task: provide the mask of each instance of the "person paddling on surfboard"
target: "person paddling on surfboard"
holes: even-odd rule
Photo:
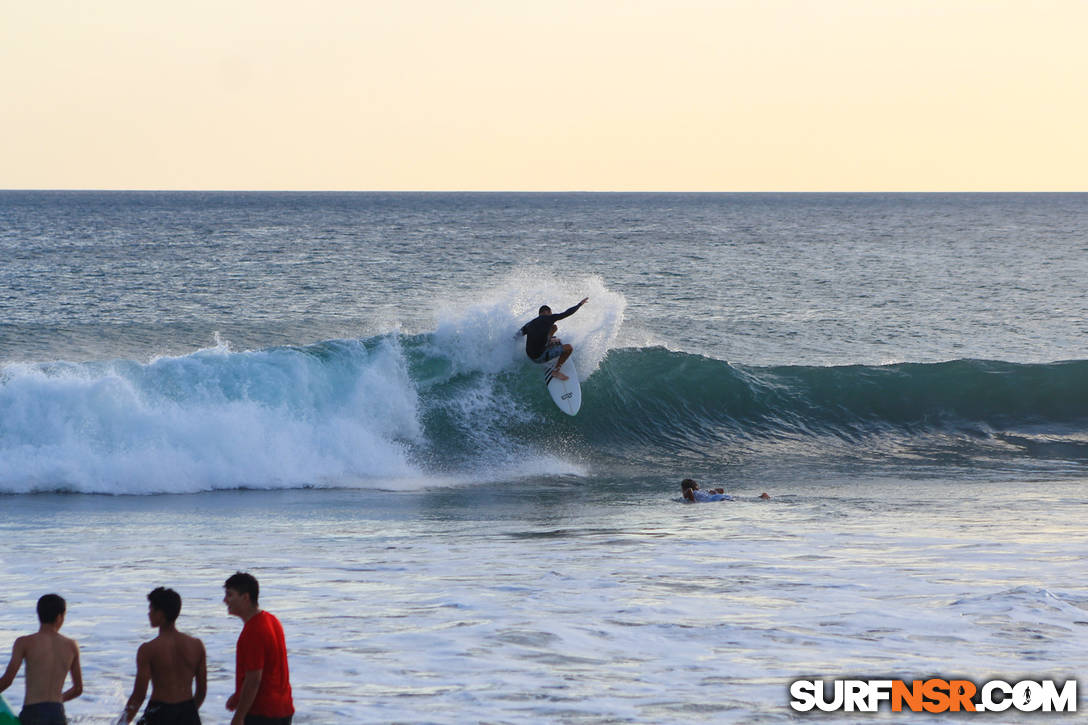
[[[719,488],[706,490],[700,489],[698,483],[692,479],[685,479],[681,482],[682,494],[684,499],[690,502],[714,502],[726,500],[731,501],[735,498],[726,494],[723,488]]]
[[[567,376],[559,370],[573,352],[572,345],[563,343],[559,338],[553,337],[558,328],[554,323],[572,315],[588,301],[588,297],[560,314],[552,314],[550,306],[544,305],[539,308],[538,317],[527,323],[520,329],[516,336],[526,336],[526,354],[534,363],[543,364],[558,358],[552,373],[554,377],[560,380],[568,380]]]

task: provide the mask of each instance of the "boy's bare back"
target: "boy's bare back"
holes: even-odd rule
[[[205,649],[201,640],[174,630],[161,632],[156,638],[142,645],[137,653],[138,668],[147,667],[152,687],[151,700],[172,704],[194,699],[193,683],[196,679],[198,700],[203,701],[202,687],[206,677]]]
[[[65,698],[63,690],[68,673],[72,671],[74,691],[76,684],[81,689],[78,656],[78,647],[75,641],[49,629],[44,629],[36,633],[18,638],[13,649],[16,656],[21,652],[26,664],[25,682],[26,686],[24,706],[44,702],[63,702]]]

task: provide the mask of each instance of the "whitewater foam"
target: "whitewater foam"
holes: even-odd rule
[[[306,349],[281,348],[251,352],[232,352],[224,345],[179,357],[160,357],[146,364],[129,361],[6,365],[0,390],[0,487],[7,492],[54,490],[105,493],[189,492],[221,488],[323,486],[345,479],[413,475],[419,472],[408,458],[408,445],[419,436],[416,393],[407,379],[403,358],[394,339],[379,339],[369,349],[360,342],[341,341]]]
[[[515,276],[488,292],[480,292],[472,305],[445,309],[434,333],[410,336],[392,332],[361,340],[332,340],[307,346],[238,351],[217,335],[213,346],[180,356],[157,356],[145,363],[129,360],[5,364],[0,375],[0,492],[68,491],[118,494],[177,493],[229,488],[366,487],[398,489],[535,475],[584,475],[576,455],[555,454],[551,442],[523,432],[547,429],[543,395],[526,403],[528,393],[540,393],[514,332],[524,323],[526,299],[558,298],[571,285],[596,296],[596,303],[563,328],[565,337],[579,348],[578,367],[586,377],[601,364],[622,323],[624,300],[596,278],[566,281],[545,280],[528,289],[526,275]]]

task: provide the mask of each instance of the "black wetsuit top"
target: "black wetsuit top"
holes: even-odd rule
[[[533,361],[544,352],[551,335],[551,328],[554,323],[575,313],[581,307],[581,302],[559,314],[542,315],[537,317],[523,326],[520,331],[526,338],[526,354]]]

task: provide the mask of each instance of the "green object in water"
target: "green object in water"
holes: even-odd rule
[[[10,709],[5,700],[0,695],[0,725],[19,725],[19,720]]]

